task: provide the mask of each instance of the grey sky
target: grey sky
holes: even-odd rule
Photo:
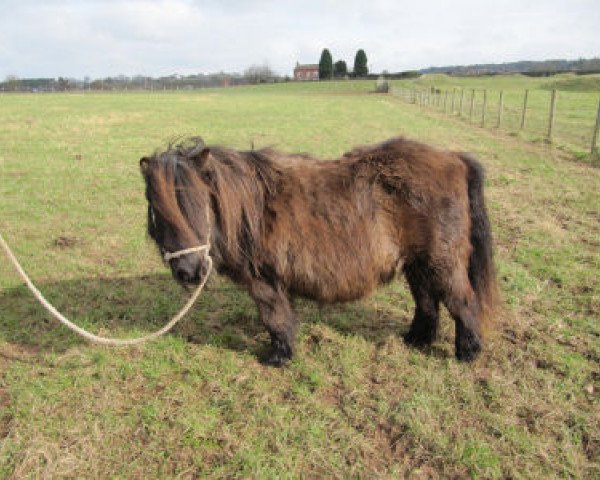
[[[322,48],[329,48],[335,60],[345,59],[351,69],[356,49],[366,50],[371,71],[395,71],[445,65],[600,56],[600,0],[460,0],[446,1],[340,0],[308,0],[295,2],[282,0],[62,0],[0,0],[0,79],[12,74],[22,77],[99,76],[123,74],[164,75],[222,71],[241,72],[250,65],[267,63],[278,73],[291,74],[296,61],[317,64]]]

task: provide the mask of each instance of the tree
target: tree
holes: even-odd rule
[[[22,83],[20,79],[20,78],[15,75],[8,75],[5,80],[5,88],[9,91],[18,91],[21,89]]]
[[[354,72],[355,76],[360,77],[365,77],[368,73],[367,58],[366,54],[363,49],[359,49],[356,54],[354,64]]]
[[[276,76],[270,68],[268,64],[264,64],[262,65],[253,65],[246,69],[244,73],[244,76],[248,83],[252,84],[265,83],[271,81]]]
[[[332,78],[333,74],[333,62],[331,54],[328,49],[324,48],[322,52],[319,64],[319,79],[328,79]]]
[[[67,91],[71,89],[71,85],[68,79],[67,79],[63,77],[59,77],[58,80],[58,90],[61,91]]]
[[[341,60],[338,61],[334,63],[334,76],[337,77],[344,77],[347,73],[347,66],[345,61]]]

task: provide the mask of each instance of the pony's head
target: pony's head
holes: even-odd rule
[[[203,168],[211,153],[200,138],[193,138],[191,144],[171,146],[165,151],[140,159],[140,166],[146,185],[148,235],[156,242],[164,261],[169,265],[175,279],[182,285],[198,284],[208,272],[207,252],[210,247],[213,217],[210,207],[210,191],[207,180],[204,176]],[[204,245],[208,246],[205,250],[183,252]]]

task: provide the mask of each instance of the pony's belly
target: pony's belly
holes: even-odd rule
[[[292,283],[287,289],[292,293],[322,303],[334,303],[355,301],[365,297],[380,285],[391,281],[396,275],[401,266],[401,262],[395,262],[381,269],[348,270],[326,271],[313,270],[311,275],[296,275]]]
[[[277,269],[285,279],[284,282],[290,292],[324,303],[331,303],[353,301],[364,297],[373,291],[378,285],[390,281],[395,275],[400,265],[400,247],[396,232],[390,228],[387,222],[378,218],[374,221],[349,222],[343,226],[336,223],[332,228],[313,235],[304,236],[300,242],[297,238],[291,238],[289,242],[279,244],[276,257],[279,261]]]
[[[373,287],[369,288],[357,288],[352,290],[331,288],[324,289],[317,286],[310,288],[311,286],[302,285],[299,289],[297,286],[290,289],[290,293],[295,296],[298,296],[324,304],[328,304],[348,302],[354,301],[363,298],[373,290]]]

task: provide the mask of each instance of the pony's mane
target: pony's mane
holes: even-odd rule
[[[265,205],[267,198],[277,192],[282,170],[274,160],[275,152],[269,149],[246,151],[241,152],[219,146],[209,146],[210,154],[205,163],[197,160],[201,153],[207,147],[199,136],[178,143],[171,142],[165,151],[156,153],[150,158],[151,172],[146,174],[148,197],[152,199],[153,205],[165,219],[181,232],[193,230],[200,238],[206,229],[205,222],[205,205],[208,200],[214,216],[216,243],[213,247],[219,249],[228,262],[238,263],[245,260],[254,265],[256,258],[255,244],[262,235]]]

